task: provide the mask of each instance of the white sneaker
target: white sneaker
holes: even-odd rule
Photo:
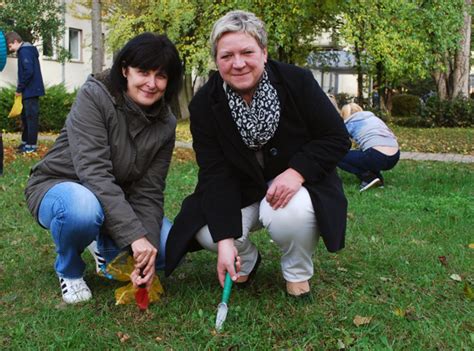
[[[97,245],[96,241],[94,241],[86,248],[89,250],[93,257],[95,261],[96,265],[96,270],[97,274],[102,275],[104,269],[106,265],[106,261],[104,258],[100,253],[97,247]]]
[[[83,278],[75,279],[71,279],[60,277],[59,278],[63,299],[67,304],[73,304],[82,302],[90,300],[93,297],[90,290]]]
[[[360,185],[360,192],[366,191],[367,190],[372,187],[377,186],[383,186],[383,182],[379,178],[375,178],[368,182],[363,181]]]

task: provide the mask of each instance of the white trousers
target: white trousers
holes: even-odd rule
[[[273,241],[278,245],[282,252],[281,261],[281,267],[284,279],[289,282],[302,282],[310,279],[314,273],[312,257],[319,236],[317,228],[316,218],[310,196],[306,188],[301,187],[286,206],[277,210],[273,210],[265,198],[262,200],[242,209],[242,236],[235,240],[235,245],[241,258],[241,268],[240,275],[249,275],[255,264],[258,256],[258,250],[249,238],[250,232],[266,227]],[[217,252],[217,244],[213,240],[207,225],[198,230],[196,238],[202,247],[213,252]]]

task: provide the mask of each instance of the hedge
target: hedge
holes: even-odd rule
[[[69,93],[63,84],[51,86],[46,88],[45,96],[40,97],[40,112],[39,129],[43,132],[56,132],[60,131],[75,99],[77,91]],[[7,87],[0,88],[0,128],[8,132],[13,132],[21,130],[21,122],[20,117],[13,119],[6,118],[12,106],[14,98],[15,90],[14,86]]]
[[[399,94],[392,97],[392,105],[391,114],[396,117],[405,116],[409,116],[418,115],[420,112],[421,103],[421,99],[417,96],[409,94]]]

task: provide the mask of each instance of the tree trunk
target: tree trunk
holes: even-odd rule
[[[355,48],[354,53],[356,62],[357,78],[357,102],[361,103],[363,100],[363,72],[361,59],[359,47],[357,40],[355,43]]]
[[[104,54],[102,34],[101,15],[101,0],[92,0],[91,20],[92,34],[92,72],[93,74],[101,72],[103,68],[103,58]]]
[[[436,84],[437,90],[437,94],[440,100],[444,100],[448,99],[448,78],[446,73],[437,71],[437,72],[432,73],[432,76]]]
[[[377,62],[376,67],[376,77],[379,95],[380,106],[380,110],[384,112],[387,112],[388,108],[387,104],[389,95],[385,80],[383,63],[381,62]]]
[[[469,85],[470,63],[470,56],[471,24],[471,17],[470,12],[472,0],[465,0],[464,23],[462,30],[462,36],[460,46],[456,53],[454,60],[454,70],[452,76],[452,93],[451,98],[455,98],[459,96],[465,97],[469,96]]]
[[[179,104],[180,114],[179,118],[184,119],[185,119],[189,118],[190,114],[189,113],[188,106],[193,96],[192,79],[192,77],[190,73],[185,73],[183,81],[183,87],[180,92],[179,97]]]

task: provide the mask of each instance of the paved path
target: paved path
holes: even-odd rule
[[[430,153],[408,152],[401,152],[401,159],[406,159],[419,161],[423,161],[427,160],[432,161],[454,162],[469,163],[474,163],[474,156],[470,155],[464,155],[448,153]]]
[[[420,161],[436,161],[449,162],[470,163],[474,163],[474,155],[464,155],[448,153],[430,153],[408,152],[401,152],[401,159],[404,159]],[[183,148],[192,148],[192,143],[180,141],[176,141],[176,147]],[[38,139],[49,140],[55,140],[56,136],[52,135],[40,135]],[[15,135],[10,133],[9,136]],[[8,134],[5,134],[6,137]]]
[[[464,155],[448,153],[430,153],[408,152],[401,152],[401,159],[404,159],[420,161],[432,161],[453,162],[470,163],[474,163],[474,156],[470,155]],[[180,141],[176,141],[176,147],[185,148],[192,148],[192,144],[190,143]]]

